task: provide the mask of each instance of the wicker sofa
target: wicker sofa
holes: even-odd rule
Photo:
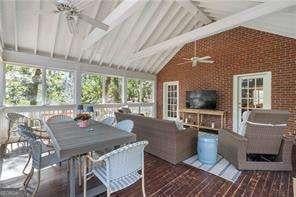
[[[292,164],[291,157],[294,138],[289,137],[285,137],[284,132],[288,118],[288,111],[270,110],[253,110],[248,118],[245,135],[243,136],[228,130],[222,129],[219,131],[218,140],[219,141],[218,148],[218,152],[231,163],[239,169],[242,170],[265,170],[292,171]],[[247,158],[248,154],[269,155],[275,155],[275,161],[254,161]]]
[[[134,127],[133,131],[137,136],[137,140],[148,140],[149,143],[145,149],[145,151],[160,158],[165,160],[173,164],[176,164],[188,158],[196,153],[197,131],[192,129],[188,128],[184,130],[178,130],[174,121],[162,120],[131,114],[115,113],[117,121],[129,119],[134,121]]]

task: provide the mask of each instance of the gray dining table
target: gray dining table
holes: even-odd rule
[[[77,122],[70,120],[72,121],[61,121],[53,123],[47,123],[46,126],[54,147],[58,155],[61,160],[70,160],[70,176],[69,180],[70,190],[70,197],[74,197],[76,194],[75,190],[76,180],[76,166],[78,161],[78,157],[92,151],[99,150],[103,150],[106,148],[113,147],[132,142],[136,140],[136,135],[132,133],[126,132],[111,126],[105,125],[99,122],[91,120],[89,127],[85,128],[80,128],[77,126]]]

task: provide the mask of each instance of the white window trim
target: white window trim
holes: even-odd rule
[[[233,111],[232,115],[233,123],[233,130],[234,132],[238,132],[238,123],[239,125],[238,118],[238,112],[239,86],[238,87],[239,78],[244,77],[249,77],[256,76],[260,75],[263,76],[265,82],[267,82],[268,83],[264,85],[264,92],[266,93],[264,96],[264,102],[263,100],[264,105],[263,108],[266,109],[271,109],[271,95],[272,83],[271,85],[272,79],[272,74],[269,70],[268,72],[262,72],[246,74],[234,75],[233,78]]]
[[[171,81],[167,82],[164,82],[163,85],[163,119],[170,120],[175,120],[179,119],[179,81]],[[177,118],[175,118],[167,117],[167,89],[168,85],[177,85]]]

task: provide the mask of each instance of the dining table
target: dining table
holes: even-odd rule
[[[69,191],[69,197],[75,197],[76,195],[75,186],[76,188],[76,167],[80,157],[94,151],[104,150],[111,147],[115,147],[136,141],[136,135],[132,133],[121,130],[115,127],[103,124],[97,121],[91,120],[89,122],[89,126],[85,128],[81,128],[77,126],[77,122],[73,120],[65,120],[57,122],[46,123],[46,127],[51,139],[53,145],[58,156],[60,160],[70,160]]]

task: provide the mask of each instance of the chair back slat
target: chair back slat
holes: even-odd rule
[[[105,155],[105,159],[107,170],[107,175],[109,178],[109,180],[114,180],[122,177],[127,176],[132,173],[142,169],[143,165],[144,157],[144,149],[145,147],[148,143],[148,141],[142,141],[127,145],[111,152]]]

